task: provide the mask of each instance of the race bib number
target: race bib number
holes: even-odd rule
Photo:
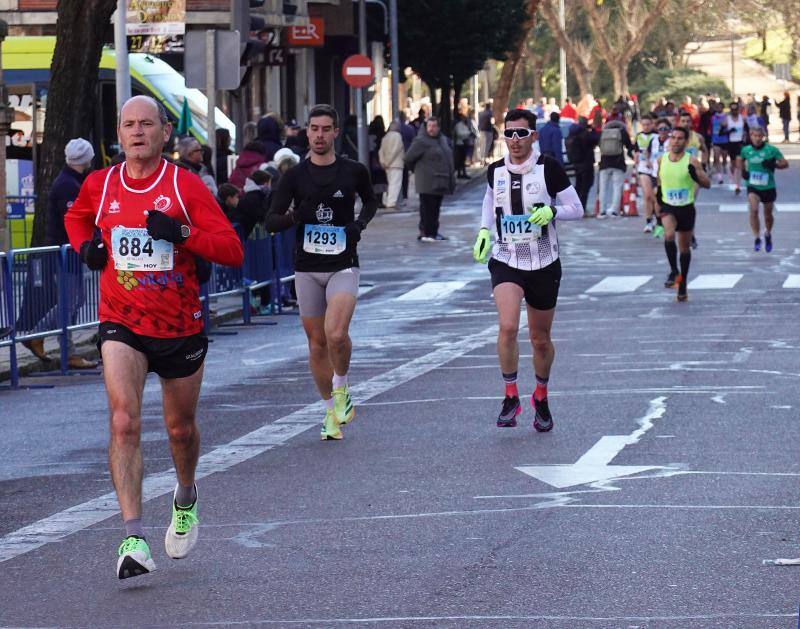
[[[753,186],[767,186],[769,183],[769,173],[765,172],[757,171],[750,171],[749,178],[749,184]]]
[[[129,271],[165,271],[173,269],[174,255],[173,243],[163,240],[153,240],[144,228],[113,227],[112,232],[111,242],[115,269]]]
[[[501,220],[501,241],[505,244],[530,243],[534,241],[541,236],[541,227],[527,221],[529,215],[504,215]]]
[[[304,232],[303,250],[309,253],[325,255],[335,255],[343,253],[346,247],[346,235],[343,227],[306,224]]]
[[[668,189],[666,192],[666,200],[667,204],[672,205],[683,205],[688,204],[689,198],[689,189]]]

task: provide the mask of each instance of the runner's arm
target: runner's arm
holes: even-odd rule
[[[362,202],[362,207],[357,219],[365,227],[374,217],[377,211],[378,201],[373,188],[369,172],[363,164],[358,163],[356,177],[357,175],[356,190]]]
[[[95,171],[89,175],[82,185],[78,197],[66,213],[64,220],[65,226],[70,243],[75,251],[79,252],[82,244],[93,239],[95,231],[95,218],[100,200],[97,195],[102,191],[104,171]]]
[[[548,193],[556,202],[554,208],[557,220],[577,220],[583,218],[584,208],[563,167],[555,160],[551,158],[545,158],[544,167],[544,176]]]
[[[227,266],[238,267],[243,263],[243,247],[238,235],[221,209],[219,204],[199,177],[180,169],[178,176],[178,183],[185,207],[191,221],[190,236],[181,244],[189,252],[211,262]]]
[[[711,188],[711,183],[710,179],[707,174],[702,167],[701,163],[695,158],[690,159],[690,164],[694,169],[694,173],[692,177],[701,187],[706,188]]]
[[[270,207],[265,220],[265,224],[268,231],[272,233],[280,232],[289,228],[297,222],[294,216],[293,212],[289,211],[293,198],[294,188],[293,184],[294,180],[294,175],[292,170],[288,170],[280,179],[276,188],[273,189]]]
[[[494,196],[492,188],[488,185],[487,186],[482,206],[481,229],[487,229],[491,232],[495,225],[496,218],[494,212]]]

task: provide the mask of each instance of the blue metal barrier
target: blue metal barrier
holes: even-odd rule
[[[36,248],[23,248],[0,253],[0,348],[9,347],[10,357],[11,387],[20,386],[16,342],[59,335],[62,374],[68,373],[68,360],[71,347],[70,332],[98,326],[100,271],[91,271],[82,264],[76,252],[68,245]],[[270,288],[270,299],[280,307],[280,291],[283,284],[293,279],[293,240],[281,235],[273,238],[260,225],[244,243],[245,259],[241,269],[213,264],[210,280],[200,287],[203,318],[206,331],[210,329],[210,301],[233,294],[242,296],[242,318],[245,324],[251,324],[250,300],[254,292]]]
[[[273,308],[276,313],[281,314],[283,309],[283,297],[289,295],[287,284],[294,280],[294,249],[296,245],[296,226],[274,235],[274,239],[274,282],[272,288],[272,298]]]

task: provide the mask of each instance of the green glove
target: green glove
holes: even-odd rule
[[[555,215],[553,208],[547,205],[543,205],[543,206],[532,208],[531,216],[528,218],[528,222],[535,224],[541,227],[545,226],[552,221]]]
[[[486,228],[480,228],[473,250],[473,257],[476,262],[487,264],[487,258],[491,248],[490,237],[490,231]]]

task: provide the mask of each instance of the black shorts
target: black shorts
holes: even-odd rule
[[[744,142],[729,142],[724,145],[724,148],[732,160],[739,156]]]
[[[493,288],[502,283],[510,282],[520,286],[523,290],[526,303],[535,310],[551,310],[556,306],[562,272],[560,259],[541,269],[531,271],[519,270],[492,258],[488,263]]]
[[[124,343],[139,352],[145,355],[148,361],[148,372],[154,372],[161,377],[167,379],[174,379],[187,377],[193,375],[202,366],[208,347],[208,339],[202,332],[187,337],[163,338],[151,337],[137,334],[121,324],[110,322],[101,322],[99,329],[98,351],[104,341],[115,341]]]
[[[776,188],[766,189],[761,190],[755,188],[751,186],[747,186],[747,193],[756,195],[761,203],[775,203],[777,196],[777,192]]]
[[[676,231],[680,232],[693,230],[695,225],[696,215],[696,210],[693,204],[685,206],[673,206],[665,204],[661,204],[661,215],[668,214],[675,216],[677,222]]]

